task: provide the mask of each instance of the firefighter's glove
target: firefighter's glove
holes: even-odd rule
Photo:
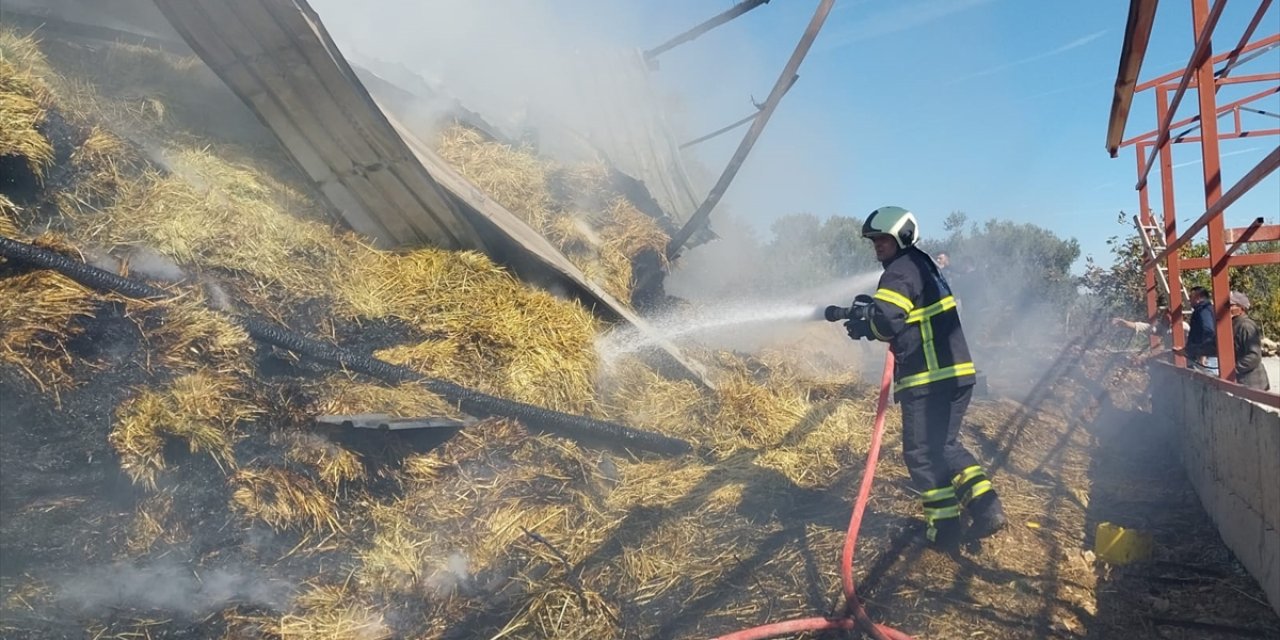
[[[870,340],[874,339],[870,322],[871,310],[874,302],[871,296],[864,294],[857,296],[849,310],[849,318],[844,324],[849,337],[854,340],[866,339]]]

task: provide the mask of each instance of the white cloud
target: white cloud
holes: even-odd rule
[[[1262,147],[1252,147],[1244,149],[1220,154],[1220,158],[1224,158],[1232,156],[1256,152],[1262,150]],[[1203,160],[1201,158],[1171,165],[1173,169],[1202,164]]]
[[[1051,57],[1059,55],[1084,46],[1100,38],[1106,34],[1108,30],[1103,30],[1079,38],[1059,47],[1015,61],[999,65],[977,72],[955,78],[946,84],[950,85],[980,77],[992,75],[1011,68],[1035,62]]]
[[[900,0],[892,3],[894,8],[860,18],[847,18],[851,21],[845,26],[831,30],[825,37],[819,38],[817,48],[828,51],[846,46],[861,41],[904,31],[962,12],[992,3],[996,0]]]

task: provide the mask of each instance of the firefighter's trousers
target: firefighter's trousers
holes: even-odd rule
[[[972,396],[972,385],[958,388],[943,389],[915,398],[906,398],[901,402],[904,456],[913,484],[920,494],[929,540],[934,540],[939,529],[954,529],[958,526],[962,506],[971,506],[974,500],[985,495],[994,496],[992,485],[983,468],[958,439],[960,428]]]

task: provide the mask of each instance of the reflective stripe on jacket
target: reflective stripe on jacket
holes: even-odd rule
[[[932,258],[918,248],[909,248],[883,264],[885,271],[873,296],[875,302],[871,314],[871,331],[878,340],[889,342],[895,357],[895,398],[916,397],[945,387],[952,388],[974,384],[976,372],[962,329],[955,301],[948,284],[938,271]]]

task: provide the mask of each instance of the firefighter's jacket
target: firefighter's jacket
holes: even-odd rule
[[[894,398],[899,401],[943,390],[951,390],[975,383],[976,372],[962,329],[955,301],[948,284],[939,272],[932,258],[913,246],[883,264],[885,270],[879,282],[869,319],[872,337],[889,343],[895,357]]]

